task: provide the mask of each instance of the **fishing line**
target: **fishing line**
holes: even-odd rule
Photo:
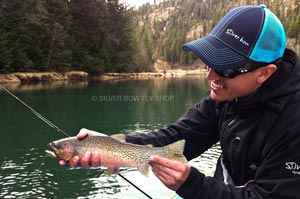
[[[58,127],[51,122],[39,113],[36,111],[31,107],[23,101],[8,90],[0,84],[0,88],[3,90],[16,100],[26,107],[36,116],[48,125],[54,129],[58,132],[63,134],[68,137],[70,137],[70,135],[69,135]]]
[[[142,193],[147,197],[150,199],[154,199],[146,193],[134,184],[121,174],[119,172],[118,174],[119,176],[130,184]]]
[[[54,129],[58,132],[63,134],[68,137],[72,137],[71,136],[54,124],[39,113],[23,101],[18,97],[4,87],[0,84],[0,89],[4,90],[4,91],[20,103],[27,108],[36,116],[49,126]],[[125,177],[122,174],[118,173],[119,176],[142,193],[147,197],[150,199],[154,199],[151,197],[146,193],[129,180]]]

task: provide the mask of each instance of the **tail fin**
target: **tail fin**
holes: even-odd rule
[[[187,163],[187,159],[186,158],[183,154],[183,152],[185,144],[185,140],[180,140],[176,142],[175,142],[164,147],[164,148],[170,152],[170,156],[169,159],[180,162],[185,163]]]

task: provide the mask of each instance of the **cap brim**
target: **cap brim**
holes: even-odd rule
[[[232,69],[233,68],[240,67],[251,61],[250,59],[243,55],[235,51],[221,42],[216,38],[212,35],[208,35],[208,36],[195,40],[185,44],[182,46],[183,50],[188,51],[192,51],[208,66],[218,70]]]

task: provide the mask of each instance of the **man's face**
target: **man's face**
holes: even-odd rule
[[[210,96],[212,100],[220,102],[225,101],[230,101],[236,98],[240,99],[241,100],[247,97],[253,93],[260,87],[262,83],[258,80],[260,73],[261,68],[258,69],[251,72],[239,75],[233,78],[228,78],[221,76],[220,75],[216,73],[214,69],[210,68],[206,76],[207,79],[211,81],[210,85],[211,91]]]

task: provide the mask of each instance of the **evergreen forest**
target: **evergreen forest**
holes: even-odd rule
[[[47,71],[63,71],[80,70],[95,74],[107,72],[137,72],[152,71],[154,63],[158,60],[163,60],[173,67],[191,66],[197,58],[191,53],[184,52],[181,48],[182,44],[194,39],[207,35],[223,16],[232,8],[243,5],[255,5],[264,4],[277,15],[284,25],[288,39],[287,46],[300,53],[300,4],[298,0],[168,0],[152,5],[146,4],[138,8],[128,7],[116,0],[0,0],[0,73]]]

